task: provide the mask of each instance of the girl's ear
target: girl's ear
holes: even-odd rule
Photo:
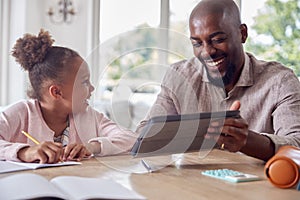
[[[62,97],[62,93],[60,87],[56,85],[52,85],[50,86],[48,91],[49,91],[50,96],[56,99],[60,99]]]

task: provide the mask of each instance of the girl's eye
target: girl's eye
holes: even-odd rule
[[[90,81],[89,83],[89,80],[86,80],[82,83],[85,85],[89,85]]]

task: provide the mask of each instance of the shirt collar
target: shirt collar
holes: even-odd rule
[[[236,86],[249,86],[253,85],[254,81],[253,72],[253,67],[250,61],[250,59],[246,52],[245,55],[245,62],[239,79],[237,83],[236,82]]]

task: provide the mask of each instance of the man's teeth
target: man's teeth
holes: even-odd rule
[[[206,61],[207,65],[212,66],[216,66],[222,62],[223,62],[224,59],[222,59],[218,61],[211,61],[213,60],[209,61]]]

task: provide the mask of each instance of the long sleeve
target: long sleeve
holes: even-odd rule
[[[0,114],[0,159],[20,161],[17,157],[17,153],[21,148],[35,144],[20,132],[23,130],[29,133],[39,141],[52,141],[55,133],[48,127],[43,118],[38,101],[34,100],[27,101],[23,100],[12,105]],[[128,152],[134,144],[136,137],[134,133],[128,130],[124,130],[116,124],[104,116],[104,115],[89,107],[86,112],[78,113],[70,116],[70,122],[69,143],[77,143],[86,144],[90,141],[95,140],[101,143],[102,150],[99,156],[118,154]]]
[[[157,98],[147,115],[145,119],[141,121],[137,128],[137,132],[139,133],[149,119],[156,116],[172,115],[193,113],[197,112],[199,103],[198,92],[198,88],[203,75],[203,71],[199,70],[196,59],[189,60],[184,60],[174,64],[170,66],[165,75],[162,82],[161,86],[161,90],[157,97]]]
[[[300,92],[299,94],[300,88],[300,84],[296,76],[291,72],[287,72],[279,81],[276,96],[277,102],[272,113],[274,132],[274,134],[266,133],[262,133],[266,135],[274,142],[276,152],[282,145],[290,145],[300,147]]]
[[[77,133],[83,143],[86,143],[94,141],[98,141],[101,145],[101,153],[97,156],[104,156],[117,154],[124,153],[128,153],[131,149],[136,140],[137,137],[135,133],[129,130],[124,129],[111,120],[107,118],[101,113],[89,107],[86,113],[81,113],[78,115],[74,115],[71,124],[73,123]]]
[[[3,160],[7,160],[20,161],[17,157],[17,153],[20,149],[24,147],[29,146],[29,144],[27,144],[27,138],[23,135],[21,134],[21,130],[27,130],[28,126],[24,125],[28,123],[28,116],[24,108],[24,103],[20,102],[13,105],[6,110],[1,113],[0,118],[0,159]]]

